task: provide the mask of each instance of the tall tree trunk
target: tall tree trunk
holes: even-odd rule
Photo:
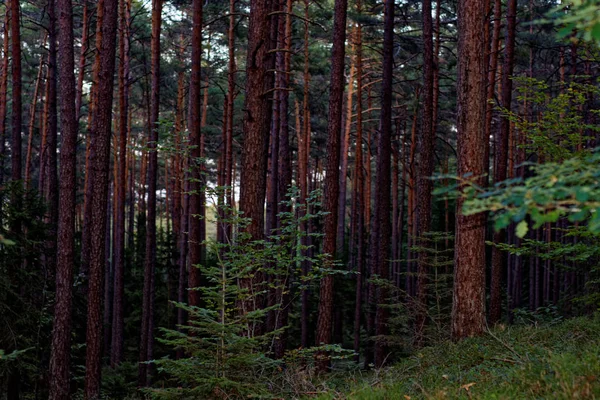
[[[72,307],[72,293],[73,271],[75,260],[75,235],[76,177],[76,154],[78,127],[74,106],[76,94],[74,70],[73,25],[72,0],[57,0],[56,8],[58,15],[58,72],[60,84],[61,151],[60,169],[59,214],[57,238],[58,242],[56,277],[56,301],[54,311],[54,324],[52,334],[52,346],[50,364],[50,400],[70,399],[70,358]]]
[[[336,241],[338,210],[340,145],[344,86],[344,74],[345,52],[347,7],[347,0],[335,0],[334,11],[333,44],[331,62],[330,88],[327,141],[326,151],[328,156],[324,186],[323,205],[324,212],[328,212],[324,219],[324,228],[323,253],[327,255],[326,268],[331,268],[331,264],[336,256]],[[316,337],[316,345],[331,344],[333,312],[333,295],[334,291],[332,275],[328,274],[321,278],[319,308]],[[328,362],[324,362],[319,366],[322,370],[327,367]]]
[[[235,31],[236,21],[235,17],[236,7],[236,0],[230,0],[230,11],[228,35],[228,87],[226,107],[227,113],[227,120],[223,122],[226,124],[225,151],[225,185],[228,189],[225,192],[226,202],[230,213],[233,209],[233,202],[234,192],[232,187],[234,183],[232,178],[233,170],[233,131],[234,109],[234,104],[236,88],[236,70],[237,70],[235,58]],[[224,235],[231,240],[232,232],[232,228],[231,223],[226,223]]]
[[[110,360],[111,366],[114,367],[122,361],[123,355],[124,303],[125,239],[125,208],[127,185],[126,179],[127,175],[127,155],[129,98],[129,18],[130,4],[129,0],[119,0],[119,23],[120,27],[119,40],[119,67],[118,71],[119,107],[119,118],[118,123],[119,133],[118,154],[117,167],[118,171],[116,179],[118,183],[115,187],[115,195],[117,199],[115,212],[116,216],[114,259],[114,286],[112,332],[112,344]]]
[[[280,202],[286,200],[287,193],[292,183],[292,175],[291,154],[289,132],[289,93],[288,89],[289,83],[289,73],[291,65],[291,42],[292,28],[291,24],[292,0],[287,0],[285,7],[285,18],[280,18],[279,34],[278,38],[280,43],[278,47],[284,50],[282,60],[278,60],[277,69],[281,71],[277,85],[279,89],[279,111],[280,115],[279,142],[278,161],[279,165],[278,186],[278,197]],[[288,271],[283,271],[282,276],[278,277],[276,297],[277,301],[282,306],[276,317],[275,329],[281,329],[288,325],[290,306],[290,292],[289,288],[292,271],[290,267]],[[274,354],[277,359],[283,357],[286,347],[288,330],[284,330],[275,340]],[[277,208],[280,213],[290,211],[290,207],[280,203]]]
[[[105,0],[98,0],[96,15],[96,21],[95,54],[92,75],[92,82],[90,90],[90,100],[88,110],[88,134],[86,138],[84,196],[84,208],[81,251],[81,269],[80,274],[84,280],[83,289],[85,291],[87,287],[91,249],[90,248],[91,235],[90,226],[92,219],[92,196],[94,188],[92,186],[95,172],[91,162],[92,151],[91,144],[95,139],[94,136],[97,132],[94,128],[95,109],[98,103],[97,94],[98,90],[101,59],[102,39],[104,35],[103,31],[105,8]]]
[[[362,42],[362,24],[358,20],[355,32],[356,94],[356,132],[355,155],[353,190],[353,207],[351,219],[351,233],[353,231],[351,244],[355,255],[355,269],[357,273],[356,279],[355,296],[355,305],[353,335],[354,335],[354,350],[356,354],[355,362],[359,362],[360,341],[364,277],[365,272],[364,263],[364,203],[362,197],[364,186],[362,136],[363,132],[363,75]],[[359,15],[362,13],[362,0],[356,2],[356,10]]]
[[[46,251],[45,266],[49,272],[54,272],[56,265],[56,239],[58,216],[59,197],[57,162],[57,134],[58,130],[57,111],[57,53],[56,42],[57,36],[55,6],[53,0],[48,1],[49,11],[49,26],[48,35],[49,45],[47,79],[47,96],[46,100],[47,106],[47,122],[44,127],[46,140],[45,149],[45,171],[40,171],[44,176],[44,188],[38,188],[42,191],[48,207],[47,215],[45,219],[48,225],[48,238],[45,243]]]
[[[240,210],[250,221],[245,229],[253,240],[261,240],[264,236],[264,212],[269,135],[272,109],[271,92],[273,81],[272,73],[268,72],[274,68],[272,56],[270,52],[272,44],[272,23],[270,13],[274,10],[271,0],[251,0],[248,35],[248,50],[246,66],[246,94],[244,106],[245,113],[243,122],[244,142],[242,153],[240,184]],[[253,278],[244,278],[240,284],[244,288],[250,289],[255,285],[264,281],[264,274],[258,271]],[[246,313],[255,309],[257,303],[262,303],[262,298],[254,302],[244,302],[240,304],[242,313]],[[252,335],[254,330],[257,326],[248,326],[248,334]]]
[[[350,70],[348,80],[348,85],[346,107],[346,117],[344,127],[344,133],[341,145],[341,163],[339,189],[338,219],[337,224],[337,254],[343,257],[345,240],[345,225],[346,207],[347,185],[348,157],[350,142],[350,136],[352,125],[353,97],[355,73],[355,65],[354,58],[350,56]]]
[[[144,281],[141,332],[138,384],[145,387],[148,383],[148,366],[145,362],[152,359],[154,319],[154,312],[153,308],[154,300],[154,277],[156,266],[156,201],[158,166],[158,149],[157,145],[158,139],[160,91],[160,43],[162,0],[153,0],[152,7],[151,69],[151,98],[150,131],[148,142],[149,155],[148,174],[147,180],[148,188],[146,241],[144,269]]]
[[[3,30],[3,44],[2,63],[0,77],[0,186],[3,186],[4,180],[4,163],[6,155],[6,122],[7,100],[7,94],[9,62],[10,57],[9,56],[9,29],[10,13],[6,12]],[[2,208],[3,202],[1,194],[0,195],[0,225],[2,225]]]
[[[30,116],[28,128],[29,128],[27,149],[25,167],[25,187],[29,189],[30,182],[32,163],[33,138],[35,126],[35,119],[37,108],[37,100],[40,87],[42,80],[42,76],[44,61],[44,57],[43,54],[40,58],[40,63],[38,69],[38,74],[36,80],[32,101],[30,108]],[[43,47],[45,47],[46,38],[43,39]],[[55,22],[50,22],[49,25],[51,25]],[[50,65],[50,60],[48,64]]]
[[[393,74],[394,26],[394,12],[395,4],[393,0],[386,0],[384,12],[383,70],[380,124],[380,131],[378,143],[378,154],[376,192],[376,205],[373,219],[378,226],[377,230],[379,235],[376,246],[372,246],[371,258],[375,262],[373,270],[378,274],[379,278],[385,281],[389,279],[389,257],[391,228],[390,217],[391,195],[390,191],[391,185],[391,154]],[[377,337],[382,337],[388,334],[387,322],[389,317],[389,311],[386,304],[389,300],[389,290],[383,285],[378,288],[375,333]],[[375,346],[375,367],[381,367],[387,358],[385,341],[377,340]]]
[[[502,70],[502,82],[501,105],[505,110],[510,110],[512,99],[512,77],[514,66],[515,34],[516,34],[516,0],[509,0],[507,7],[507,27],[504,62]],[[492,249],[492,271],[491,282],[489,324],[495,324],[500,320],[501,316],[502,290],[501,286],[502,282],[502,273],[506,258],[504,252],[495,246]],[[510,122],[508,116],[503,116],[500,121],[500,126],[495,139],[495,156],[494,181],[497,183],[506,180],[507,176],[507,171],[509,136]],[[494,232],[493,243],[504,243],[506,235],[504,231]]]
[[[21,50],[20,27],[20,15],[19,0],[10,0],[10,9],[11,21],[10,25],[11,33],[12,76],[12,137],[11,150],[12,172],[12,180],[17,181],[21,180],[22,174],[22,141],[21,137],[22,121],[22,100],[21,95],[22,89],[21,66]]]
[[[79,121],[82,103],[83,93],[83,83],[85,75],[87,53],[89,49],[89,40],[90,14],[89,12],[90,6],[87,0],[84,0],[84,4],[82,20],[82,29],[81,48],[79,60],[78,74],[76,90],[76,119]]]
[[[197,267],[202,261],[202,243],[205,233],[201,228],[201,223],[197,219],[204,211],[204,199],[200,158],[202,137],[201,128],[201,69],[203,0],[193,0],[192,54],[191,58],[192,66],[190,81],[189,139],[189,143],[192,147],[188,161],[188,167],[190,171],[189,188],[190,195],[189,200],[188,228],[189,270],[188,284],[190,288],[200,287],[200,271]],[[200,292],[192,289],[189,293],[189,305],[194,306],[200,305]]]
[[[485,105],[485,73],[483,40],[485,17],[484,3],[479,0],[458,0],[458,26],[459,38],[458,43],[457,120],[458,166],[457,175],[462,176],[469,173],[477,178],[484,173],[484,148],[486,138],[483,138]],[[485,229],[482,215],[465,216],[462,212],[463,201],[459,198],[457,203],[454,282],[452,317],[452,335],[455,339],[481,334],[485,325]]]
[[[417,132],[419,105],[420,89],[417,87],[415,95],[415,108],[413,116],[411,128],[410,151],[405,167],[408,171],[408,196],[407,228],[408,235],[407,242],[407,263],[406,286],[406,292],[409,298],[413,298],[416,294],[414,270],[414,257],[412,248],[414,245],[416,226],[415,227],[416,213],[416,204],[415,165],[415,161],[417,149]]]
[[[269,132],[270,110],[269,106],[270,88],[267,81],[267,69],[271,59],[269,48],[271,28],[271,19],[268,14],[271,10],[270,0],[251,0],[248,40],[247,75],[244,126],[245,141],[242,153],[240,209],[251,221],[247,229],[253,239],[261,239],[264,234],[264,204],[266,184],[267,154],[268,141],[265,132]]]
[[[416,239],[422,249],[428,248],[429,244],[424,235],[431,229],[432,199],[433,181],[431,180],[434,170],[435,133],[433,129],[434,93],[434,60],[432,6],[431,0],[423,0],[423,34],[424,48],[423,52],[424,96],[422,127],[422,133],[420,137],[419,146],[420,159],[417,186],[418,201],[417,206],[418,214],[417,237]],[[415,323],[415,345],[420,348],[424,343],[424,331],[427,309],[427,279],[428,267],[430,263],[427,251],[419,251],[417,267],[417,313]]]
[[[299,201],[302,206],[307,208],[306,201],[308,194],[308,164],[310,144],[311,139],[310,134],[310,116],[309,103],[310,87],[309,58],[309,10],[310,0],[304,0],[304,59],[303,82],[303,124],[301,132],[298,136],[298,166],[297,179],[300,190],[300,197]],[[302,298],[301,303],[301,346],[305,348],[309,346],[308,339],[309,305],[309,290],[303,289],[301,294]],[[301,240],[303,246],[308,246],[311,238],[307,235],[309,226],[306,222],[302,222],[300,228],[303,235]],[[307,260],[303,260],[302,265],[302,275],[306,277],[309,273],[310,265]],[[302,218],[308,210],[302,207],[299,218]],[[309,251],[303,250],[303,256],[307,255]]]
[[[98,72],[98,87],[94,112],[90,150],[90,166],[93,172],[90,178],[92,191],[91,202],[91,220],[89,224],[90,243],[89,250],[89,279],[88,302],[88,319],[86,337],[86,371],[84,395],[86,399],[92,400],[99,399],[101,366],[102,322],[102,300],[103,274],[106,262],[105,245],[106,226],[105,222],[107,206],[108,179],[110,155],[113,89],[113,80],[115,72],[116,46],[116,35],[118,19],[118,0],[104,0],[104,15],[102,27],[102,46],[100,50],[100,60]]]

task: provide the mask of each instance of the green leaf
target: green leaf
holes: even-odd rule
[[[497,232],[498,231],[505,228],[509,225],[510,221],[510,216],[507,214],[502,214],[496,217],[494,224],[494,228]]]
[[[586,202],[589,198],[589,188],[585,187],[581,188],[577,188],[575,193],[575,197],[577,201],[582,202]]]
[[[591,33],[592,37],[596,40],[600,40],[600,23],[595,23],[597,24],[594,24],[591,30]]]
[[[517,237],[522,238],[526,235],[529,229],[528,226],[527,222],[524,220],[523,220],[517,225],[516,229],[516,233]]]
[[[573,32],[574,27],[575,29],[575,24],[573,23],[569,23],[564,27],[560,29],[557,33],[557,37],[560,39],[562,39],[564,38]]]

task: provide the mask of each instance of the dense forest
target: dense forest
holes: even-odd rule
[[[5,0],[0,7],[0,399],[66,399],[407,398],[600,398],[600,210],[600,124],[600,3],[594,0],[387,0]],[[485,380],[504,394],[490,393]]]

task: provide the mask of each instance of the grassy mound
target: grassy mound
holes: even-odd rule
[[[372,375],[336,383],[328,388],[328,393],[320,396],[320,400],[331,399],[484,399],[591,399],[600,398],[600,316],[592,318],[576,318],[553,325],[533,326],[498,327],[481,337],[469,339],[456,343],[449,342],[424,349],[395,365]]]

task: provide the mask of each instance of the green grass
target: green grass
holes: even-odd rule
[[[591,318],[576,318],[555,325],[533,326],[499,327],[481,337],[469,339],[456,343],[449,342],[424,349],[393,366],[366,376],[327,383],[327,394],[320,395],[319,400],[334,399],[471,399],[600,399],[600,317]]]

